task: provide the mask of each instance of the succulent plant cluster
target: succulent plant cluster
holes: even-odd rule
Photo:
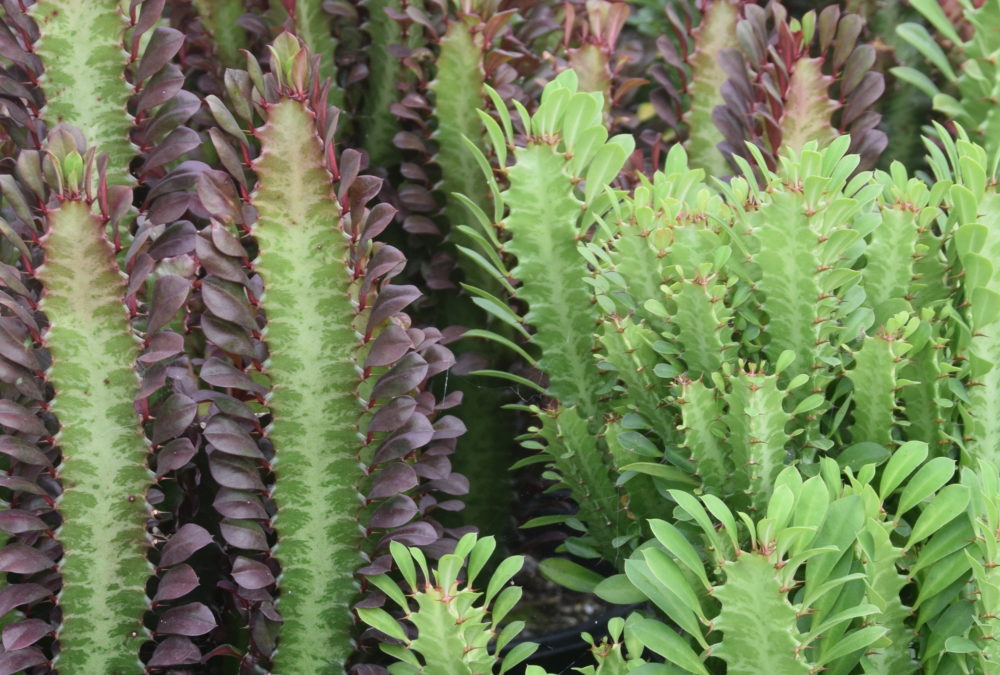
[[[513,614],[523,556],[489,560],[510,545],[510,465],[542,482],[566,512],[535,514],[523,527],[546,529],[559,546],[539,567],[550,580],[636,610],[587,636],[595,662],[575,670],[586,673],[994,673],[1000,581],[995,577],[1000,479],[1000,236],[997,0],[823,3],[734,0],[459,0],[0,0],[0,574],[0,673],[518,673],[545,675]]]

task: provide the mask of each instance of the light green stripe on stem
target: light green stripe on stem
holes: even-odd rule
[[[246,12],[242,0],[192,0],[202,22],[214,39],[216,52],[225,65],[231,67],[241,66],[245,62],[239,50],[247,46],[246,32],[237,22],[240,16]]]
[[[331,182],[312,113],[300,102],[285,100],[270,107],[266,125],[258,130],[262,151],[254,166],[260,180],[252,201],[260,216],[253,230],[261,251],[254,265],[266,283],[261,305],[269,318],[265,336],[271,355],[267,368],[273,385],[269,403],[274,419],[267,432],[276,450],[274,499],[278,508],[275,520],[279,540],[274,552],[281,565],[279,609],[284,621],[273,671],[287,675],[340,673],[351,650],[351,617],[349,606],[357,591],[353,573],[364,564],[359,549],[362,531],[357,518],[362,501],[357,488],[365,474],[358,454],[363,444],[357,430],[365,408],[358,398],[359,372],[355,366],[359,340],[351,324],[357,314],[349,296],[353,276],[347,266],[348,242],[338,225],[341,211],[331,195]]]
[[[550,378],[549,392],[566,405],[578,404],[584,417],[593,416],[599,379],[596,363],[592,355],[596,316],[591,294],[582,279],[588,275],[585,259],[577,252],[577,220],[581,211],[581,202],[573,196],[571,179],[564,170],[566,160],[553,147],[538,144],[517,150],[517,164],[508,170],[510,187],[502,197],[511,209],[505,227],[513,235],[504,248],[517,257],[518,263],[511,273],[522,282],[517,296],[528,303],[527,323],[538,329],[532,340],[542,349],[541,368]]]
[[[476,110],[484,106],[483,95],[484,76],[482,66],[482,49],[474,43],[469,27],[461,21],[451,22],[441,41],[441,50],[437,63],[437,77],[429,86],[435,95],[434,115],[438,126],[434,136],[439,148],[435,161],[442,169],[441,189],[447,200],[445,213],[451,227],[471,222],[470,215],[465,206],[450,195],[457,192],[474,201],[485,213],[490,211],[486,184],[473,154],[462,140],[464,135],[486,155],[482,134],[483,125]],[[476,266],[467,265],[465,271],[472,285],[497,292],[499,285]],[[450,236],[456,242],[469,247],[474,246],[472,240],[454,230]]]
[[[56,534],[65,552],[61,564],[63,587],[60,599],[64,620],[59,632],[61,672],[81,673],[141,673],[138,649],[146,634],[141,618],[148,605],[144,587],[152,569],[145,558],[149,545],[145,527],[149,514],[145,496],[152,479],[146,464],[148,446],[133,405],[139,382],[134,366],[140,345],[132,334],[123,300],[127,286],[116,265],[113,248],[104,235],[104,226],[84,202],[69,201],[48,215],[49,231],[42,241],[46,261],[37,273],[46,290],[41,305],[51,324],[44,341],[54,360],[47,376],[56,391],[51,406],[62,427],[56,440],[63,454],[59,475],[64,491],[57,505],[65,522]]]
[[[854,423],[852,427],[852,439],[853,443],[868,442],[877,443],[887,448],[893,445],[892,433],[895,426],[895,403],[897,396],[897,381],[896,376],[897,360],[892,341],[898,337],[881,333],[875,336],[865,336],[861,348],[855,352],[855,367],[845,373],[854,385]]]
[[[718,57],[723,49],[732,48],[736,43],[737,9],[730,0],[718,0],[708,8],[699,26],[694,32],[696,47],[690,59],[691,67],[691,103],[684,120],[688,127],[688,140],[686,146],[692,167],[703,168],[709,176],[724,176],[731,173],[728,163],[717,147],[725,138],[712,119],[712,112],[716,107],[724,104],[721,91],[722,86],[729,78],[718,62]]]
[[[132,92],[123,75],[129,57],[123,49],[123,38],[127,25],[118,0],[44,0],[31,8],[31,14],[41,30],[34,49],[45,67],[40,83],[48,101],[41,115],[50,128],[61,121],[81,129],[90,145],[109,156],[108,180],[110,184],[130,184],[134,182],[127,169],[137,150],[128,138],[133,120],[126,107]]]
[[[397,80],[409,78],[408,71],[404,71],[400,61],[389,53],[389,47],[404,42],[400,24],[384,11],[389,7],[396,11],[402,11],[400,0],[369,0],[363,4],[370,16],[364,27],[370,38],[371,43],[368,49],[369,65],[369,76],[366,82],[362,123],[364,132],[362,142],[371,157],[372,166],[395,164],[398,160],[398,152],[391,143],[397,130],[397,120],[390,110],[390,105],[398,101]],[[419,32],[415,23],[410,31]]]

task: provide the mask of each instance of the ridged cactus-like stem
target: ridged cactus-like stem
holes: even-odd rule
[[[144,498],[152,477],[146,465],[148,446],[133,405],[139,384],[134,364],[140,347],[132,333],[124,303],[126,285],[115,261],[114,250],[104,233],[104,224],[85,201],[68,200],[47,215],[47,231],[41,242],[45,252],[45,263],[37,273],[46,290],[40,306],[51,322],[43,341],[53,355],[48,378],[56,392],[51,406],[62,426],[56,440],[63,456],[57,472],[64,489],[58,505],[65,522],[57,534],[65,553],[59,567],[63,576],[63,624],[57,634],[60,641],[60,660],[78,672],[127,673],[141,669],[136,652],[145,632],[141,619],[147,604],[145,585],[151,571],[145,557],[150,545],[145,529],[150,510]]]
[[[693,166],[705,169],[708,175],[723,176],[729,173],[730,169],[725,157],[717,147],[725,138],[712,119],[712,112],[718,106],[723,104],[722,87],[728,77],[719,62],[719,55],[725,49],[732,47],[736,39],[736,27],[739,16],[738,5],[731,0],[717,0],[708,6],[699,25],[693,32],[694,50],[689,57],[691,72],[690,85],[690,106],[684,117],[688,135],[686,146]]]
[[[272,351],[267,369],[274,385],[269,401],[274,416],[267,435],[281,451],[275,464],[278,483],[273,495],[279,513],[274,523],[282,534],[276,552],[282,563],[280,610],[284,619],[284,637],[277,654],[277,672],[330,673],[349,655],[350,603],[358,589],[352,579],[332,570],[355,570],[363,565],[359,540],[364,531],[357,518],[362,499],[358,488],[366,472],[358,452],[363,441],[357,420],[366,403],[359,399],[360,364],[356,361],[364,325],[353,326],[343,319],[355,316],[358,308],[352,305],[350,291],[356,283],[348,264],[348,243],[337,223],[342,219],[338,204],[330,198],[330,182],[311,112],[298,102],[286,99],[270,107],[267,124],[258,131],[262,152],[254,167],[260,180],[252,200],[260,215],[252,230],[261,248],[256,264],[267,290],[260,303],[268,316],[267,341]],[[302,660],[303,654],[313,654],[309,663]]]
[[[122,73],[130,61],[128,52],[123,50],[123,42],[128,23],[118,0],[43,0],[31,8],[31,15],[39,26],[40,36],[33,49],[46,67],[39,82],[46,94],[47,102],[43,112],[44,121],[51,126],[64,122],[79,128],[92,146],[109,155],[109,180],[114,184],[127,184],[135,182],[126,171],[137,150],[128,138],[133,122],[125,107],[132,92]]]
[[[232,66],[243,64],[240,49],[245,48],[247,39],[244,29],[239,25],[238,20],[245,11],[243,0],[193,0],[194,5],[205,28],[213,36],[217,53],[225,65]]]
[[[428,513],[441,506],[432,493],[462,494],[468,485],[453,473],[447,458],[465,427],[454,418],[436,413],[458,401],[439,401],[425,388],[427,379],[453,365],[454,359],[435,328],[415,329],[402,310],[419,295],[415,288],[388,284],[406,265],[400,251],[371,239],[388,225],[394,210],[384,205],[365,207],[382,185],[377,177],[359,175],[361,154],[351,149],[337,156],[332,148],[338,110],[327,105],[326,92],[310,85],[319,77],[313,59],[297,38],[285,32],[272,46],[272,71],[265,76],[253,66],[248,74],[263,101],[254,116],[242,100],[232,106],[252,130],[219,141],[237,144],[257,177],[250,189],[237,191],[224,175],[214,173],[199,181],[199,195],[216,221],[209,238],[229,262],[212,255],[215,276],[202,282],[202,295],[210,312],[202,315],[202,327],[219,359],[229,359],[226,377],[202,369],[202,379],[222,387],[229,383],[255,394],[270,413],[265,426],[246,423],[232,402],[220,407],[205,434],[221,457],[212,474],[222,487],[215,508],[235,514],[223,521],[237,597],[251,617],[248,664],[258,662],[280,673],[342,673],[354,647],[351,607],[361,596],[360,575],[378,574],[389,569],[388,543],[394,539],[419,546],[435,542],[443,532]],[[247,226],[257,257],[243,261],[244,248],[222,235],[226,221]],[[239,492],[252,493],[253,509],[238,508]],[[227,525],[256,533],[253,539],[226,534]],[[213,114],[236,121],[227,110],[216,101]],[[231,429],[244,440],[234,444]],[[426,461],[420,448],[430,444]]]

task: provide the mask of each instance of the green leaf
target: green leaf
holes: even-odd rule
[[[930,536],[966,511],[970,497],[969,489],[964,485],[953,484],[946,486],[939,491],[935,497],[922,511],[915,524],[907,541],[906,548],[910,548],[916,543]]]
[[[677,468],[664,464],[645,462],[637,462],[624,465],[619,467],[619,471],[624,472],[631,471],[663,479],[675,484],[677,483],[695,486],[699,485],[699,481],[695,480],[687,473]]]
[[[710,675],[701,660],[686,641],[682,637],[665,625],[652,619],[640,619],[627,627],[644,646],[662,657],[667,661],[683,668],[688,672],[700,675]]]
[[[936,0],[910,0],[910,4],[922,14],[934,28],[948,40],[955,45],[960,45],[965,42],[958,34],[947,16],[944,12],[940,3]]]
[[[602,582],[604,578],[599,574],[565,558],[549,558],[539,562],[539,571],[546,578],[566,588],[579,592],[589,593],[594,591],[598,584]]]
[[[625,574],[617,574],[603,580],[594,587],[593,593],[606,602],[625,605],[646,601],[646,596],[631,583]]]
[[[898,66],[889,69],[889,71],[894,77],[910,84],[932,99],[941,92],[936,84],[926,75],[917,69],[905,66]]]
[[[888,497],[926,458],[928,454],[928,443],[917,441],[910,441],[902,445],[893,452],[883,471],[879,492],[880,497],[884,502]]]
[[[946,76],[950,82],[956,82],[957,78],[944,52],[924,26],[914,23],[905,23],[896,27],[897,34],[916,49]]]
[[[888,629],[882,626],[870,626],[851,632],[841,638],[823,654],[822,659],[818,660],[816,665],[825,665],[851,653],[866,648],[887,633]]]
[[[514,556],[506,559],[500,563],[489,582],[484,600],[485,604],[489,605],[493,599],[523,566],[524,562],[524,556]]]
[[[378,630],[388,635],[405,643],[409,642],[405,632],[396,620],[389,613],[382,609],[378,608],[357,608],[358,615],[361,620]]]
[[[680,568],[662,550],[650,547],[641,551],[649,570],[658,581],[673,592],[689,611],[705,620],[698,597],[685,578]]]
[[[933,495],[955,475],[955,461],[946,457],[939,457],[930,460],[911,478],[902,492],[896,512],[897,519],[914,507]]]
[[[849,468],[856,473],[863,467],[870,464],[878,466],[887,460],[890,456],[890,451],[880,444],[869,442],[854,443],[837,455],[836,459],[841,468]]]

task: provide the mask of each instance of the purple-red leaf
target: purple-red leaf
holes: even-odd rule
[[[369,319],[367,328],[369,332],[374,328],[393,315],[399,312],[415,300],[420,297],[421,293],[416,287],[407,285],[403,286],[389,285],[380,292]]]
[[[441,440],[445,439],[456,438],[462,435],[467,431],[466,427],[462,421],[456,417],[451,415],[446,415],[439,419],[434,425],[435,432],[433,436],[432,440]]]
[[[411,417],[416,408],[416,402],[411,396],[400,396],[379,407],[371,419],[368,429],[368,433],[381,432],[394,432],[407,422]]]
[[[174,317],[177,312],[186,302],[191,283],[188,279],[175,275],[165,275],[156,279],[153,290],[148,323],[147,332],[151,334],[168,324]]]
[[[142,173],[148,173],[180,158],[187,153],[198,147],[201,143],[200,136],[190,128],[181,126],[175,129],[162,141],[157,144],[156,148],[147,155],[142,166]]]
[[[246,490],[263,490],[264,486],[254,463],[246,459],[214,451],[209,458],[209,466],[211,475],[220,485],[231,488]]]
[[[47,431],[41,421],[27,409],[9,400],[0,400],[0,425],[34,436],[47,436]]]
[[[403,456],[418,448],[427,444],[433,436],[434,430],[431,424],[425,415],[416,413],[398,430],[383,441],[376,451],[372,461],[374,466]]]
[[[159,564],[160,568],[168,568],[183,562],[197,551],[214,542],[211,534],[201,526],[193,523],[186,523],[167,541],[162,551]]]
[[[383,277],[391,278],[399,274],[405,267],[406,259],[403,253],[393,246],[376,244],[377,249],[368,264],[366,272],[366,284],[371,284]]]
[[[204,432],[205,438],[218,450],[227,454],[256,459],[263,459],[262,454],[253,438],[237,422],[223,415],[215,415],[206,426]]]
[[[154,335],[145,351],[138,359],[139,363],[150,364],[165,360],[183,351],[183,336],[177,333],[170,331],[163,331]]]
[[[242,286],[213,277],[208,277],[202,281],[202,298],[207,308],[217,317],[235,323],[248,331],[256,330],[257,326],[254,315]]]
[[[398,325],[389,324],[381,333],[372,344],[365,362],[364,368],[390,365],[395,363],[406,354],[413,345],[406,331]]]
[[[392,532],[379,542],[378,548],[380,549],[391,541],[395,540],[408,546],[426,546],[435,542],[440,538],[440,534],[436,531],[432,525],[424,521],[417,521],[419,522],[410,523],[399,528]]]
[[[151,667],[165,667],[201,663],[202,656],[197,646],[188,637],[171,636],[158,645],[147,665]]]
[[[159,71],[163,66],[167,64],[180,49],[184,41],[184,34],[175,29],[164,27],[157,27],[151,37],[139,65],[136,78],[139,83]]]
[[[206,360],[199,373],[202,380],[213,386],[238,389],[260,393],[267,393],[267,388],[254,382],[249,376],[234,367],[228,361],[213,357]]]
[[[7,509],[0,512],[0,530],[12,534],[18,534],[33,531],[43,531],[49,529],[49,526],[37,516],[27,511],[19,509]]]
[[[161,260],[193,253],[195,248],[195,241],[196,229],[190,221],[180,220],[169,225],[150,248],[148,252],[149,256],[155,260]],[[180,217],[189,202],[185,201],[176,205],[177,211],[173,218]],[[157,204],[168,198],[170,194],[157,200]]]
[[[388,371],[381,376],[373,388],[370,399],[389,398],[403,395],[411,391],[425,379],[428,367],[426,361],[418,354],[411,352],[405,356]]]
[[[194,420],[197,413],[197,403],[185,394],[174,393],[157,406],[154,411],[155,417],[152,434],[152,443],[158,444],[182,434]]]
[[[375,479],[367,499],[380,499],[404,492],[414,487],[419,483],[417,475],[412,466],[402,462],[394,462],[381,468]]]
[[[232,572],[233,579],[241,586],[247,589],[254,590],[261,589],[275,583],[275,579],[269,568],[261,562],[255,561],[239,555],[234,562]]]
[[[33,603],[53,595],[51,591],[38,584],[14,584],[5,587],[0,593],[0,616],[6,615],[12,609]]]
[[[222,222],[229,220],[240,220],[240,202],[230,177],[225,172],[214,170],[202,172],[196,180],[198,198],[206,211],[214,218]]]
[[[417,514],[418,510],[416,505],[411,498],[405,495],[399,495],[383,503],[372,515],[369,527],[386,529],[398,527],[407,523]]]
[[[12,436],[4,435],[0,437],[0,453],[4,454],[23,463],[36,466],[51,466],[51,462],[48,457],[32,444]]]
[[[13,652],[30,646],[46,635],[53,632],[53,627],[47,622],[37,619],[28,619],[9,624],[2,629],[2,642],[5,652]]]
[[[1,653],[0,656],[0,675],[12,675],[36,666],[48,664],[48,661],[41,651],[36,648],[30,648],[26,649]]]
[[[248,520],[225,518],[220,524],[220,530],[225,541],[231,546],[242,549],[249,550],[265,551],[269,548],[265,534],[258,523],[252,520]]]
[[[214,508],[225,518],[246,519],[262,519],[267,517],[267,513],[259,499],[254,493],[226,488],[221,488],[217,494],[213,504]]]
[[[376,205],[371,209],[364,227],[359,243],[363,244],[368,240],[375,238],[388,226],[396,212],[395,208],[388,204],[381,203]]]
[[[201,326],[204,333],[211,342],[225,351],[252,358],[256,357],[253,343],[245,330],[237,325],[217,318],[209,314],[203,314],[201,318]]]
[[[54,563],[48,556],[36,549],[20,543],[12,543],[0,549],[0,572],[6,572],[22,574],[32,574],[52,567]]]
[[[189,565],[183,564],[171,568],[160,580],[153,603],[160,603],[182,597],[197,588],[199,581],[197,575]]]
[[[214,629],[217,624],[214,616],[209,608],[200,602],[187,605],[167,610],[160,619],[157,628],[157,633],[190,636],[198,636],[203,635]]]
[[[439,236],[443,235],[440,229],[429,217],[413,214],[406,217],[403,223],[403,228],[407,233]]]
[[[196,449],[191,441],[186,438],[178,438],[164,445],[156,455],[156,473],[159,478],[171,471],[176,470],[187,464],[196,453]]]

